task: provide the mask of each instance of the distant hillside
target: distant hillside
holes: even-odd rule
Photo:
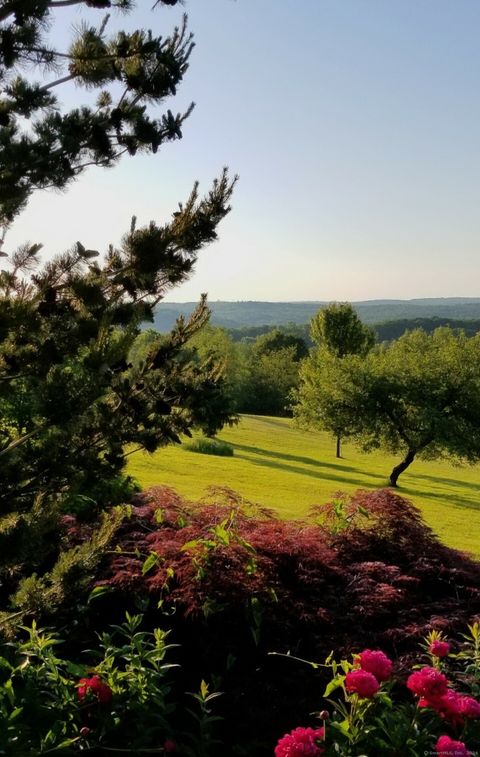
[[[431,333],[436,329],[443,326],[447,326],[453,329],[463,330],[469,338],[480,332],[480,319],[458,319],[435,316],[431,318],[399,319],[376,324],[373,326],[379,342],[390,341],[398,338],[407,330],[421,329],[427,333]]]
[[[463,320],[480,319],[480,298],[433,298],[429,299],[397,300],[373,300],[352,303],[361,319],[367,324],[377,324],[392,320],[426,318],[436,317],[441,318]],[[318,309],[328,304],[324,301],[312,302],[273,302],[243,301],[237,302],[218,301],[209,303],[212,313],[211,323],[231,329],[247,326],[279,325],[290,323],[303,324],[307,323]],[[197,303],[160,303],[156,309],[154,327],[160,331],[168,331],[180,315],[189,315]]]

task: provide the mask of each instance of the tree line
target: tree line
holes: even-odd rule
[[[473,463],[480,459],[480,333],[468,337],[463,330],[440,326],[430,333],[418,328],[404,333],[394,341],[377,343],[374,329],[362,323],[350,303],[334,303],[316,313],[309,327],[310,348],[298,331],[274,329],[253,338],[235,341],[225,329],[208,325],[191,338],[188,347],[201,365],[216,364],[223,378],[223,387],[217,394],[218,407],[230,414],[239,413],[292,416],[300,426],[329,431],[335,438],[336,457],[341,457],[341,439],[351,439],[367,452],[378,448],[402,457],[390,472],[390,485],[397,486],[399,477],[416,458],[437,459],[442,458]],[[156,338],[155,332],[147,331],[138,337],[135,351],[130,355],[135,363]]]
[[[303,338],[275,329],[261,334],[255,339],[247,341],[234,341],[226,329],[207,324],[190,339],[183,351],[202,369],[217,367],[219,382],[218,406],[224,414],[247,413],[280,416],[291,416],[290,397],[292,389],[298,385],[300,361],[308,355],[308,348]],[[155,330],[146,330],[138,337],[129,355],[133,366],[141,366],[147,358],[150,349],[161,336]],[[215,409],[211,408],[212,417],[215,417]]]
[[[391,341],[400,337],[407,331],[411,331],[419,328],[427,333],[431,333],[440,326],[446,326],[456,330],[463,330],[467,336],[473,336],[480,331],[480,319],[458,319],[446,317],[433,316],[431,317],[424,317],[393,319],[371,324],[372,329],[378,342]],[[310,328],[310,323],[300,324],[289,322],[276,326],[269,325],[245,326],[233,328],[224,327],[234,341],[254,341],[258,336],[270,332],[273,328],[277,328],[282,332],[295,335],[303,339],[308,347],[312,347],[314,343],[311,337]]]

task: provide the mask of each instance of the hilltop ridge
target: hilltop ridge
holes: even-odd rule
[[[422,298],[406,300],[391,299],[365,300],[351,303],[364,323],[372,324],[395,319],[411,319],[425,317],[439,317],[455,319],[480,319],[480,298],[458,297],[446,298]],[[295,301],[287,302],[249,301],[219,301],[209,301],[209,306],[212,311],[212,324],[229,328],[239,328],[243,326],[278,325],[289,323],[306,324],[318,309],[326,305],[331,301]],[[193,302],[161,302],[156,309],[154,327],[160,331],[166,331],[172,328],[179,315],[189,316],[197,303]]]

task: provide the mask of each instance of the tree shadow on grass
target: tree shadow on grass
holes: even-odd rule
[[[416,497],[424,500],[441,500],[446,506],[474,510],[480,513],[480,498],[467,495],[459,495],[458,493],[449,491],[444,492],[422,491],[408,485],[402,486],[401,481],[397,491],[400,496],[414,501]],[[438,483],[443,481],[443,479],[435,479],[435,477],[425,477],[430,478]],[[457,486],[459,485],[463,486],[463,482],[456,482]],[[425,478],[423,475],[418,478]]]
[[[287,429],[289,430],[294,430],[293,428],[289,429],[288,424],[285,422],[292,419],[282,418],[277,418],[269,416],[256,415],[247,413],[242,415],[242,417],[251,420],[256,421],[260,421],[264,424],[274,426],[283,430]]]
[[[293,473],[322,480],[329,480],[344,484],[361,487],[369,486],[368,482],[360,480],[363,475],[371,479],[379,479],[383,484],[387,483],[384,476],[368,472],[364,473],[353,467],[324,463],[312,459],[271,452],[263,449],[246,445],[234,444],[236,457],[244,459],[253,464],[289,473]],[[303,462],[319,468],[327,468],[339,471],[337,476],[331,470],[309,470],[289,463],[290,460],[296,462]],[[286,462],[278,462],[265,458],[278,457]],[[345,475],[346,471],[357,475],[354,477]],[[237,449],[244,453],[237,455]],[[375,487],[373,482],[369,485]]]
[[[352,472],[358,472],[358,468],[340,464],[342,463],[330,463],[318,460],[313,458],[282,453],[247,445],[234,443],[233,446],[237,449],[253,454],[270,458],[275,458],[286,461],[287,463],[291,462],[301,463],[315,467],[330,468],[341,471]]]
[[[384,475],[362,470],[356,467],[338,463],[330,463],[307,457],[277,452],[253,446],[241,444],[234,444],[235,449],[246,454],[237,455],[256,465],[315,478],[339,482],[340,488],[342,483],[360,487],[388,487],[389,483],[387,469]],[[463,495],[446,490],[445,492],[423,491],[408,483],[399,482],[398,494],[413,501],[417,498],[438,501],[442,501],[446,506],[450,505],[459,508],[480,511],[480,496],[474,498],[474,492],[480,495],[480,486],[437,476],[430,476],[426,474],[410,474],[410,480],[416,478],[432,482],[438,485],[461,487],[466,487],[472,490],[472,495],[467,494]],[[314,470],[299,467],[298,463],[311,466]],[[370,479],[371,483],[362,479],[362,477]]]
[[[415,474],[411,474],[411,478],[421,479],[427,482],[433,482],[437,484],[443,484],[447,486],[467,488],[476,491],[480,498],[480,483],[474,483],[466,482],[460,479],[447,478],[440,475]]]

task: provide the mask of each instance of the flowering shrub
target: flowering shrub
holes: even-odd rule
[[[367,757],[418,757],[422,755],[464,757],[476,755],[480,746],[480,701],[471,695],[480,687],[480,624],[474,623],[469,630],[458,653],[452,652],[452,645],[443,638],[440,632],[434,631],[429,634],[424,646],[430,665],[417,665],[405,681],[392,676],[393,663],[382,651],[367,649],[353,656],[352,661],[344,660],[338,663],[330,656],[323,666],[331,669],[333,676],[324,693],[331,712],[324,710],[317,716],[324,721],[320,736],[315,737],[316,731],[311,728],[297,728],[279,740],[275,752],[275,757],[295,757],[305,754]]]
[[[436,751],[437,755],[445,755],[453,757],[470,757],[471,753],[466,747],[464,743],[456,740],[451,739],[448,735],[444,735],[438,738],[436,745]]]
[[[370,699],[378,692],[380,685],[374,675],[364,670],[359,669],[350,671],[345,675],[345,689],[350,694],[356,694],[361,698],[366,699]]]
[[[380,682],[384,682],[390,678],[392,673],[393,664],[386,654],[381,651],[374,651],[367,649],[358,655],[357,659],[361,669],[370,673]]]
[[[325,753],[321,743],[324,739],[325,731],[324,727],[316,729],[298,727],[282,738],[278,743],[275,749],[275,757],[318,757]]]
[[[60,642],[55,635],[38,629],[35,623],[26,629],[27,641],[5,648],[4,656],[0,658],[0,753],[12,755],[36,755],[60,750],[96,752],[104,749],[124,751],[125,746],[133,754],[152,749],[157,753],[176,753],[190,757],[208,757],[212,743],[211,726],[216,718],[210,711],[210,702],[217,694],[211,694],[206,683],[202,682],[199,693],[192,694],[197,704],[196,711],[187,708],[177,709],[172,699],[168,676],[174,666],[164,661],[170,647],[166,642],[167,634],[158,628],[151,633],[140,631],[141,615],[132,616],[127,613],[126,622],[101,635],[98,648],[89,652],[93,665],[69,661],[58,656],[55,651]],[[192,729],[185,733],[185,722],[192,721]]]

